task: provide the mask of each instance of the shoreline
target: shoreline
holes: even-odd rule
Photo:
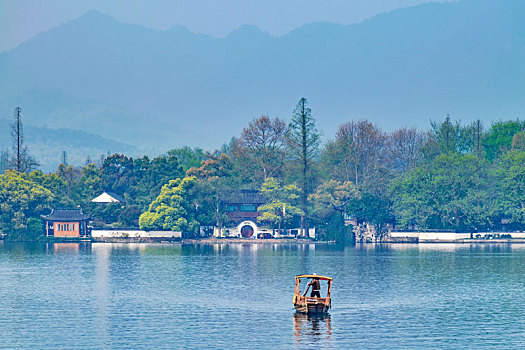
[[[233,238],[178,238],[156,237],[155,238],[149,237],[106,237],[102,238],[98,237],[92,238],[81,237],[83,238],[46,238],[41,240],[27,241],[22,241],[6,240],[0,237],[0,243],[168,243],[191,244],[228,244],[232,243],[251,244],[296,244],[300,245],[309,244],[321,245],[334,244],[338,244],[334,241],[316,241],[309,239],[298,239],[286,238],[280,239],[276,238],[270,239],[255,239]]]
[[[336,242],[330,241],[315,241],[308,239],[254,239],[232,238],[185,238],[181,239],[151,238],[111,238],[101,238],[91,239],[91,243],[168,243],[191,244],[267,244],[296,244],[300,245],[309,244],[323,245],[328,244],[336,244]]]
[[[334,245],[339,243],[332,241],[316,241],[309,239],[293,239],[289,238],[279,239],[254,239],[232,238],[187,238],[183,239],[177,238],[132,238],[134,237],[124,238],[108,237],[106,238],[83,238],[79,239],[75,238],[67,239],[49,239],[34,241],[13,241],[0,239],[0,243],[99,243],[122,243],[129,244],[134,243],[191,244],[245,244],[260,245],[269,244],[324,245]],[[417,245],[422,244],[431,244],[435,245],[444,244],[454,244],[461,245],[474,244],[478,245],[497,244],[525,244],[525,238],[518,238],[514,239],[470,239],[448,240],[426,240],[420,241],[412,239],[389,239],[378,242],[373,241],[369,242],[356,242],[355,246],[377,245],[386,244],[390,245],[405,244]]]
[[[310,239],[299,239],[285,238],[281,239],[277,238],[263,239],[229,238],[205,238],[203,239],[183,239],[181,243],[191,243],[195,244],[202,243],[214,244],[221,243],[236,243],[259,244],[321,244],[338,244],[333,241],[314,241]]]
[[[364,245],[369,244],[412,244],[416,245],[421,244],[457,244],[461,245],[466,244],[511,244],[518,243],[522,244],[525,243],[525,239],[521,238],[514,239],[469,239],[447,240],[421,240],[401,239],[391,240],[393,239],[384,240],[381,242],[356,242],[356,244],[360,244]]]

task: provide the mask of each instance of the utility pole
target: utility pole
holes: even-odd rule
[[[449,114],[448,113],[446,118],[445,125],[445,131],[446,145],[446,149],[447,153],[450,152],[450,147],[449,143],[450,135],[450,124],[451,126]]]
[[[477,124],[477,154],[479,158],[480,152],[480,139],[481,129],[480,120],[478,117]]]

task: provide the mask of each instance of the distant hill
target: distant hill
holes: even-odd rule
[[[80,165],[84,165],[88,156],[95,162],[99,162],[102,155],[107,155],[107,152],[118,153],[134,154],[138,151],[135,147],[119,142],[104,138],[100,136],[81,131],[69,129],[54,129],[24,125],[24,131],[25,141],[31,154],[40,162],[42,171],[55,171],[60,163],[62,152],[66,151],[69,164]],[[0,149],[6,149],[10,150],[12,144],[10,136],[10,121],[4,119],[0,119]]]
[[[182,27],[158,31],[120,22],[94,11],[37,36],[16,48],[0,54],[0,115],[9,115],[18,104],[25,110],[25,124],[83,130],[156,152],[183,145],[217,147],[239,132],[252,118],[265,114],[288,119],[301,95],[308,98],[319,125],[330,138],[339,124],[356,118],[369,118],[387,129],[409,125],[428,127],[428,119],[442,119],[448,112],[453,118],[472,120],[479,117],[483,120],[525,117],[525,27],[524,22],[525,0],[463,0],[458,2],[429,3],[384,14],[358,24],[348,26],[320,23],[306,25],[282,37],[273,37],[253,26],[245,26],[221,39],[193,33]]]

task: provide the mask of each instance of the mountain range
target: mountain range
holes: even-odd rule
[[[123,145],[131,145],[136,152],[158,153],[184,145],[214,148],[238,135],[251,119],[263,115],[289,120],[299,98],[306,97],[325,139],[331,137],[339,124],[355,119],[368,118],[386,130],[404,126],[429,127],[429,120],[443,119],[448,113],[452,118],[468,121],[480,118],[487,124],[494,120],[525,117],[525,2],[520,0],[462,0],[455,2],[428,3],[383,14],[357,24],[347,25],[316,23],[305,25],[281,37],[274,37],[254,26],[243,26],[224,39],[198,34],[177,26],[165,31],[160,31],[120,22],[109,16],[93,11],[35,37],[13,49],[0,54],[0,116],[7,119],[15,106],[22,106],[26,125],[56,129],[65,128],[93,134]]]

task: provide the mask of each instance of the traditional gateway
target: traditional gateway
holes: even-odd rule
[[[331,287],[333,278],[314,274],[295,275],[295,290],[293,298],[293,303],[297,312],[311,314],[322,314],[327,312],[331,307]],[[302,279],[310,279],[312,280],[307,286],[305,291],[302,295],[300,289],[300,284]],[[327,281],[326,293],[326,297],[320,297],[323,294],[322,290],[321,281]],[[310,297],[306,296],[307,293],[310,287],[312,287],[312,293]],[[316,282],[318,290],[315,288]],[[312,295],[316,294],[316,296]]]
[[[226,209],[227,222],[223,227],[213,227],[213,235],[217,237],[248,238],[266,238],[297,237],[303,234],[299,228],[282,228],[281,231],[268,228],[268,225],[262,225],[257,223],[260,216],[259,208],[269,200],[257,191],[253,190],[243,190],[239,191],[234,191],[221,195],[221,200]],[[310,228],[308,232],[304,232],[304,236],[315,239],[315,228]]]

